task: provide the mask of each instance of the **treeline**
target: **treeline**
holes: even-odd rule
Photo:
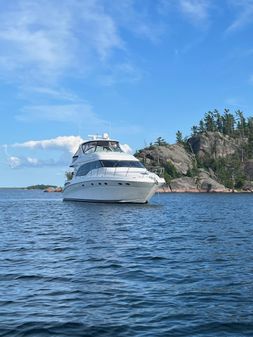
[[[43,190],[49,188],[54,188],[58,187],[54,185],[50,185],[38,184],[39,185],[35,185],[27,186],[26,189],[31,190],[38,189]]]
[[[227,135],[233,137],[253,137],[253,117],[245,118],[244,113],[240,110],[238,110],[233,113],[231,113],[229,109],[224,109],[224,113],[221,113],[216,109],[212,111],[209,111],[205,114],[203,119],[201,119],[198,126],[193,126],[191,130],[192,132],[192,136],[205,132],[219,132],[223,134],[223,135]]]

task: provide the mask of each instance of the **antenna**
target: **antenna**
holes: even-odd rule
[[[97,140],[95,139],[101,138],[101,136],[97,134],[93,135],[89,135],[87,136],[93,140]]]
[[[109,138],[110,140],[109,134],[107,133],[103,133],[102,136],[97,134],[93,135],[89,135],[87,136],[93,140],[102,139],[108,140]]]

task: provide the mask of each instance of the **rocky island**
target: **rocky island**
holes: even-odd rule
[[[192,126],[192,133],[190,137],[184,137],[180,131],[177,132],[175,144],[168,144],[165,140],[160,137],[153,143],[143,149],[136,152],[136,157],[141,160],[148,169],[163,175],[166,181],[166,185],[162,191],[169,192],[253,192],[253,117],[245,118],[243,114],[240,110],[232,113],[227,109],[221,114],[216,110],[207,112],[204,117],[197,126]]]

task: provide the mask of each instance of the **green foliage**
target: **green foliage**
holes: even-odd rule
[[[29,186],[27,188],[28,190],[39,189],[43,190],[51,187],[54,188],[58,187],[54,185],[50,185],[38,184],[39,185],[35,185]]]
[[[234,155],[224,158],[210,159],[209,157],[205,157],[200,160],[198,158],[198,165],[208,170],[210,167],[214,172],[217,177],[219,182],[223,184],[226,187],[231,189],[236,188],[241,188],[246,180],[246,179],[241,163],[240,159],[238,155]]]
[[[191,130],[193,136],[208,132],[217,132],[234,139],[233,143],[237,145],[234,155],[229,155],[225,157],[219,157],[219,153],[217,151],[216,142],[212,143],[213,148],[210,149],[211,155],[199,158],[194,152],[191,144],[185,136],[184,138],[182,133],[179,129],[176,134],[176,142],[185,148],[186,151],[193,156],[193,167],[186,172],[186,176],[193,177],[197,177],[199,173],[200,168],[207,170],[212,169],[218,181],[228,188],[235,189],[241,189],[247,180],[244,171],[244,162],[250,159],[253,159],[253,117],[246,118],[243,112],[239,110],[232,113],[229,109],[226,109],[221,113],[216,109],[212,111],[208,111],[200,121],[198,125],[194,125]],[[176,178],[182,176],[171,161],[168,161],[164,166],[164,177],[167,183]],[[158,137],[156,141],[146,148],[148,150],[155,150],[159,146],[166,146],[170,145],[161,137]],[[142,157],[142,150],[137,152],[136,153],[137,157]],[[154,159],[150,158],[152,166]],[[222,143],[218,145],[222,146]]]
[[[168,178],[169,179],[179,178],[181,176],[174,165],[171,161],[167,161],[167,162],[164,168],[165,169],[164,176]]]
[[[199,169],[196,164],[196,162],[194,162],[194,164],[192,168],[187,170],[186,176],[190,177],[194,177],[198,175],[199,171]]]
[[[170,175],[165,171],[164,172],[164,177],[166,184],[169,184],[170,183],[172,179]]]
[[[238,134],[244,135],[248,126],[247,122],[243,115],[243,112],[239,110],[234,113],[234,114],[229,111],[229,109],[224,109],[223,114],[220,114],[216,108],[214,111],[208,111],[202,120],[201,119],[198,126],[192,126],[192,136],[205,132],[215,132],[217,131],[225,135],[234,136]]]
[[[162,137],[158,137],[154,144],[154,145],[159,146],[165,146],[169,145]]]
[[[183,136],[182,132],[178,130],[176,134],[176,142],[179,143],[183,143]]]
[[[68,181],[72,180],[73,176],[73,172],[71,171],[67,171],[66,173],[65,171],[65,175],[67,180]]]

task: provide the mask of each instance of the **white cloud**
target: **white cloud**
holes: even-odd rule
[[[132,83],[137,82],[142,78],[142,74],[140,70],[136,68],[130,63],[125,62],[127,63],[124,63],[118,64],[108,68],[108,71],[103,74],[99,76],[99,82],[105,86],[110,86],[116,84],[114,83],[128,82]]]
[[[209,13],[210,4],[208,0],[180,0],[179,3],[180,8],[183,14],[187,16],[194,22],[205,21],[208,19]]]
[[[17,120],[28,123],[33,122],[46,122],[67,123],[75,126],[78,134],[83,134],[85,135],[91,132],[96,132],[101,133],[110,131],[114,134],[135,134],[141,132],[141,127],[138,125],[131,125],[124,121],[120,121],[113,123],[109,120],[102,119],[99,115],[94,112],[92,106],[87,103],[72,104],[33,105],[24,107],[20,113],[15,116]]]
[[[123,152],[131,154],[133,151],[131,147],[127,144],[120,144],[120,146]]]
[[[54,138],[50,139],[38,140],[31,140],[21,143],[16,143],[9,146],[5,145],[2,146],[5,152],[7,158],[7,162],[10,167],[14,169],[24,167],[30,167],[37,168],[35,167],[56,166],[65,166],[69,165],[72,156],[77,150],[79,146],[85,140],[78,136],[61,136]],[[58,158],[50,158],[49,156],[45,159],[37,158],[32,156],[16,155],[10,155],[6,149],[15,149],[17,150],[24,149],[32,151],[37,150],[43,150],[47,154],[49,150],[57,150],[62,152]],[[127,144],[120,144],[120,146],[124,152],[128,153],[132,153],[131,147]]]
[[[8,163],[11,168],[15,168],[20,166],[22,161],[21,158],[14,156],[10,156],[8,159]]]
[[[138,4],[133,0],[116,1],[112,0],[65,0],[57,1],[45,0],[41,1],[23,0],[14,0],[2,5],[0,15],[0,64],[1,76],[13,81],[29,86],[40,84],[56,83],[65,76],[80,78],[86,78],[96,73],[108,73],[108,68],[112,68],[112,74],[118,73],[122,70],[121,76],[115,77],[122,80],[125,75],[128,81],[132,75],[135,80],[140,78],[138,68],[134,63],[131,48],[125,36],[126,31],[138,38],[157,43],[166,29],[166,25],[163,20],[153,15],[159,3]],[[115,64],[117,70],[113,70]]]
[[[12,80],[24,83],[28,85],[35,81],[42,84],[56,81],[67,73],[71,76],[82,78],[97,71],[101,73],[108,71],[108,64],[112,69],[115,62],[114,58],[115,54],[118,60],[116,64],[117,72],[122,68],[121,78],[133,75],[135,80],[137,66],[133,64],[132,59],[127,62],[128,70],[124,69],[126,65],[125,57],[130,55],[129,48],[122,32],[126,30],[137,37],[156,42],[164,30],[162,21],[154,21],[152,10],[148,11],[146,6],[136,6],[136,2],[131,0],[120,2],[100,0],[62,0],[60,4],[56,1],[45,0],[41,1],[21,0],[16,0],[3,7],[0,13],[0,71],[9,78],[12,73]]]
[[[235,9],[237,15],[236,19],[232,22],[226,30],[226,33],[231,33],[243,28],[253,22],[253,1],[251,0],[243,0],[239,1],[231,1],[230,4],[231,4],[233,9]]]
[[[94,61],[94,56],[98,60],[104,61],[110,55],[113,50],[121,49],[125,46],[121,38],[115,20],[105,12],[103,5],[99,1],[93,0],[78,1],[76,0],[62,0],[59,7],[59,2],[54,2],[47,0],[43,1],[15,0],[13,5],[6,6],[0,13],[0,43],[1,47],[0,58],[0,66],[7,66],[7,70],[14,70],[23,76],[26,70],[26,77],[37,78],[42,80],[46,77],[53,78],[57,76],[67,69],[75,69],[81,71],[87,70]]]
[[[20,86],[21,93],[20,96],[22,98],[26,96],[28,92],[34,94],[39,97],[47,97],[47,99],[56,100],[61,101],[74,102],[76,103],[81,101],[79,97],[75,94],[65,89],[54,87],[38,86],[30,87],[28,86],[24,87]]]
[[[114,18],[119,28],[129,31],[135,36],[139,38],[147,40],[155,44],[160,41],[160,37],[165,31],[166,26],[163,21],[155,17],[154,12],[159,12],[160,5],[160,1],[151,1],[141,2],[138,4],[136,0],[125,0],[123,1],[107,0],[108,13]]]
[[[58,137],[50,139],[40,140],[32,140],[21,143],[17,143],[10,145],[13,148],[24,148],[32,150],[38,149],[47,150],[59,150],[66,151],[72,154],[74,154],[78,148],[78,147],[81,143],[85,141],[84,139],[79,136],[58,136]],[[131,147],[127,144],[120,144],[121,147],[124,152],[131,153],[132,151]],[[5,149],[8,145],[4,145]],[[15,161],[15,159],[13,156],[13,161]],[[29,161],[32,162],[32,160]]]
[[[76,151],[78,147],[84,140],[79,136],[60,136],[55,138],[42,140],[32,140],[21,143],[16,143],[12,145],[11,146],[15,148],[25,148],[33,150],[37,149],[48,150],[48,149],[55,150],[61,150],[70,152],[72,154]]]
[[[7,160],[9,166],[13,169],[21,168],[26,167],[31,167],[36,168],[43,167],[56,166],[60,166],[67,165],[67,162],[65,156],[61,156],[60,158],[56,159],[48,158],[50,159],[40,159],[32,157],[18,156],[9,156]]]
[[[94,112],[92,106],[87,103],[78,103],[76,104],[57,104],[41,105],[37,105],[25,106],[22,110],[16,117],[17,120],[25,122],[42,121],[46,121],[68,123],[78,125],[84,121],[88,126],[92,128],[96,128],[108,126],[108,122],[102,119],[96,114]]]

